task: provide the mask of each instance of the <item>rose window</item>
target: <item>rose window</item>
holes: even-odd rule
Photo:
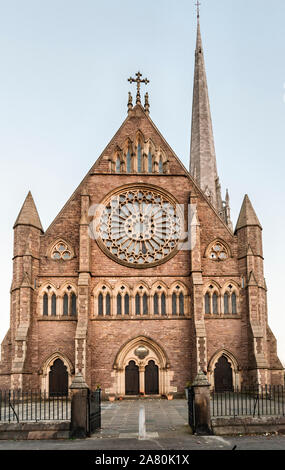
[[[122,191],[118,194],[112,195],[106,202],[99,216],[99,220],[97,238],[100,245],[108,255],[124,264],[142,266],[156,264],[161,261],[165,261],[175,254],[182,231],[182,218],[174,201],[168,196],[155,190],[134,188]]]

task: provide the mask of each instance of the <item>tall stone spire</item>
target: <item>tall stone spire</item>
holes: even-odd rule
[[[198,7],[197,16],[197,34],[195,56],[194,85],[193,90],[192,120],[191,139],[190,162],[190,172],[192,176],[209,199],[212,204],[226,223],[231,227],[231,223],[228,223],[224,208],[226,204],[222,202],[221,192],[221,188],[217,171],[216,157],[213,132],[208,90],[202,42],[200,26],[200,13]]]

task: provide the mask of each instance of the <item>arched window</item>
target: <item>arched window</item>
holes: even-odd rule
[[[117,155],[116,162],[116,173],[120,173],[121,167],[120,157],[118,156]]]
[[[184,295],[181,291],[179,295],[179,314],[180,316],[184,316]]]
[[[124,305],[125,309],[124,313],[125,315],[129,315],[129,294],[127,293],[124,298]]]
[[[69,314],[68,303],[69,305],[68,298],[68,294],[66,293],[63,298],[63,315],[66,316]]]
[[[48,296],[46,292],[43,297],[43,315],[47,316],[48,314]]]
[[[204,297],[204,302],[205,314],[209,315],[210,314],[219,315],[220,311],[219,299],[220,297],[219,291],[217,289],[214,285],[210,285]]]
[[[142,161],[141,146],[139,142],[137,150],[137,172],[140,173],[142,172]]]
[[[218,297],[216,293],[214,293],[212,297],[212,304],[213,314],[218,314]]]
[[[57,309],[57,296],[56,291],[51,285],[47,285],[43,290],[42,294],[40,294],[40,299],[41,304],[40,308],[42,316],[48,316],[50,315],[55,316],[58,314]]]
[[[54,316],[56,316],[56,296],[57,295],[53,294],[51,300],[51,314]]]
[[[163,172],[163,164],[162,157],[160,156],[158,168],[159,169],[159,173],[162,174]]]
[[[237,299],[238,293],[237,288],[233,285],[235,284],[230,284],[226,286],[224,293],[224,314],[237,314]]]
[[[211,313],[210,310],[210,297],[209,293],[206,293],[205,296],[205,314],[209,314]]]
[[[172,315],[177,315],[177,297],[175,291],[172,295]]]
[[[175,315],[184,316],[185,312],[185,296],[180,285],[176,285],[173,289],[174,289],[172,295],[172,315]]]
[[[166,297],[164,291],[161,296],[161,315],[166,315]]]
[[[128,152],[126,156],[126,169],[127,173],[130,173],[131,171],[131,157],[129,149]]]
[[[102,316],[110,316],[111,314],[111,297],[110,292],[111,294],[110,288],[105,285],[104,285],[97,288],[94,294],[94,301],[95,315]],[[116,303],[114,307],[115,309],[116,312]]]
[[[120,293],[118,294],[117,295],[117,315],[122,315],[122,298]]]
[[[156,292],[154,295],[154,314],[157,315],[159,314],[158,298],[158,294]]]
[[[98,314],[99,316],[103,316],[103,295],[101,292],[98,297]]]
[[[75,293],[72,293],[71,298],[71,315],[75,316],[76,314],[77,316],[77,299]]]
[[[143,314],[146,315],[148,314],[148,300],[147,295],[148,294],[144,293],[143,298]]]
[[[65,241],[61,240],[60,240],[51,248],[50,253],[50,255],[53,260],[62,260],[66,261],[71,260],[74,254],[71,248]]]
[[[151,173],[152,173],[152,156],[151,151],[149,151],[148,156],[148,172]]]
[[[166,304],[166,292],[164,288],[160,285],[159,285],[153,288],[153,314],[156,315],[163,315],[163,316],[167,315]]]
[[[110,305],[110,295],[111,294],[107,293],[106,298],[106,315],[110,315],[111,314]]]
[[[237,298],[235,292],[233,292],[231,297],[232,303],[232,314],[237,314]]]
[[[136,315],[140,315],[140,297],[138,293],[137,293],[135,297],[135,311]]]
[[[224,295],[224,314],[229,314],[229,295],[230,294],[226,293]]]
[[[62,313],[64,316],[68,316],[72,315],[73,316],[77,315],[77,298],[74,289],[71,285],[69,285],[64,289],[64,294],[62,300]]]

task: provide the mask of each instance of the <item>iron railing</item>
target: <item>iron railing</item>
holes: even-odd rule
[[[255,417],[264,416],[285,416],[285,391],[284,386],[278,386],[264,385],[266,386],[243,387],[240,389],[235,389],[234,391],[220,392],[212,392],[211,397],[211,413],[212,417],[230,417],[251,416]]]
[[[101,389],[97,389],[96,391],[89,391],[88,398],[88,435],[90,435],[96,431],[96,430],[101,428]]]
[[[20,422],[55,421],[65,421],[71,419],[71,410],[70,399],[66,396],[53,394],[53,396],[49,396],[46,392],[42,392],[38,390],[31,390],[27,391],[18,389],[19,390],[0,390],[0,422]]]

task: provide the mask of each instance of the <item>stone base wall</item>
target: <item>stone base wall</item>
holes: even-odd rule
[[[214,435],[224,436],[229,435],[245,434],[249,434],[278,433],[285,434],[285,417],[261,417],[257,418],[249,417],[243,417],[239,418],[212,418],[211,422]]]
[[[0,423],[0,440],[31,440],[54,439],[69,439],[70,421],[64,422],[57,422],[45,423],[41,422],[35,423]]]

